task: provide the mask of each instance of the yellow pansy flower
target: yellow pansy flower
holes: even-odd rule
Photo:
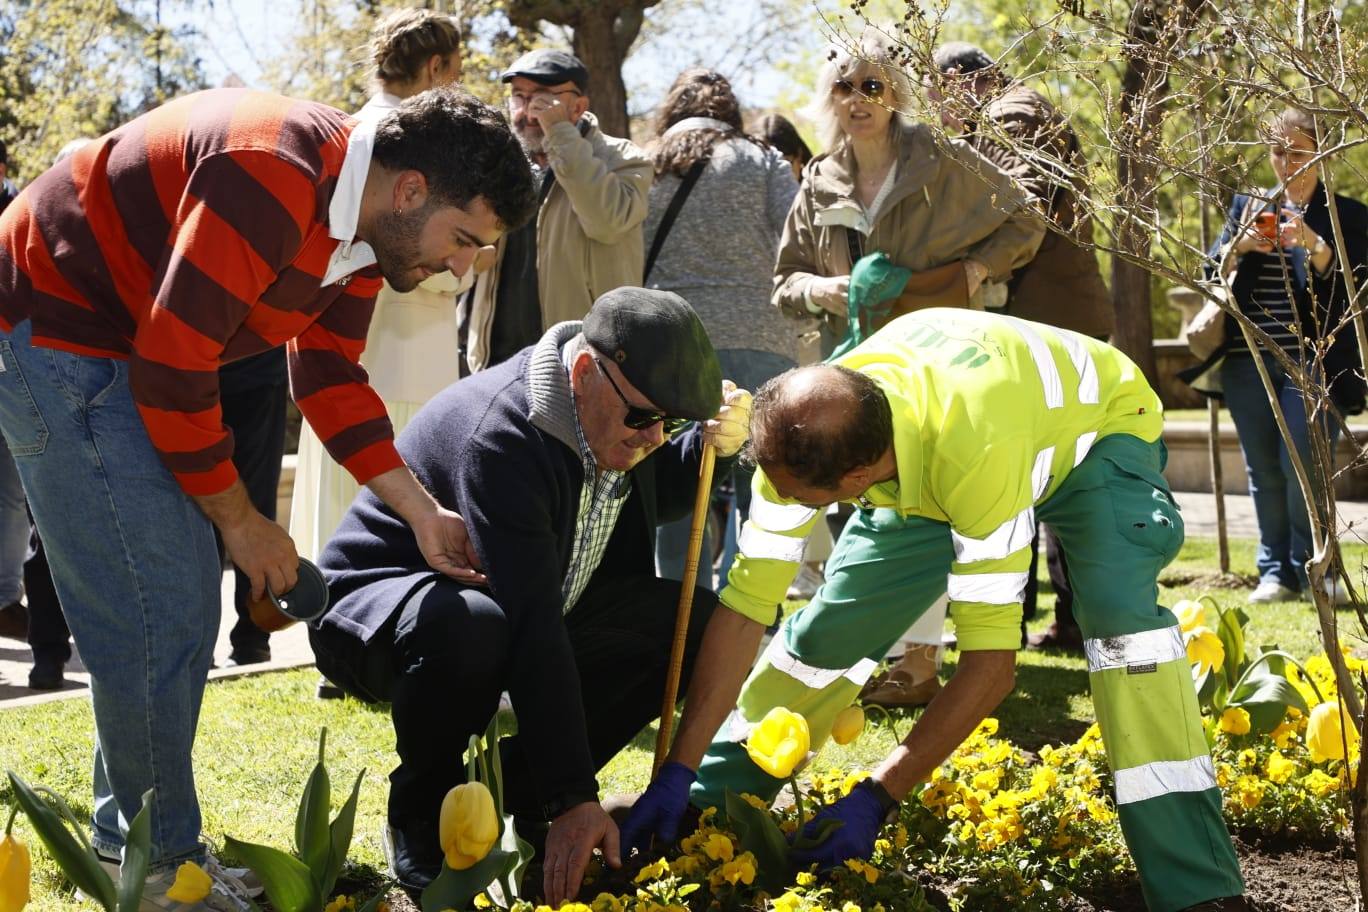
[[[773,900],[773,904],[774,912],[797,912],[801,907],[801,897],[792,891],[788,891]]]
[[[668,861],[662,857],[656,861],[642,867],[634,879],[634,883],[638,884],[660,879],[671,873],[670,865]]]
[[[719,833],[709,835],[703,847],[704,854],[712,860],[726,862],[732,859],[734,852],[734,846],[729,838]]]
[[[441,805],[439,819],[439,843],[445,854],[446,865],[454,870],[466,870],[485,858],[499,837],[499,824],[491,792],[483,783],[476,781],[456,786],[447,793]]]
[[[723,864],[720,869],[722,879],[733,885],[740,883],[747,885],[753,884],[756,874],[756,861],[752,853],[747,852]]]
[[[593,912],[623,912],[623,904],[618,898],[612,894],[605,892],[601,892],[595,897],[590,906]]]
[[[788,778],[801,762],[805,760],[810,747],[810,735],[806,718],[783,707],[775,707],[755,726],[746,742],[746,750],[752,761],[769,775],[781,779]]]
[[[1336,791],[1340,784],[1339,780],[1318,769],[1313,769],[1308,775],[1301,780],[1303,786],[1313,794],[1319,797],[1325,797]]]
[[[1277,784],[1285,783],[1295,772],[1297,768],[1297,763],[1278,752],[1270,753],[1266,762],[1265,769],[1268,779]]]
[[[1243,735],[1248,734],[1251,728],[1250,716],[1246,710],[1241,707],[1229,707],[1223,711],[1219,723],[1220,730],[1233,735]]]
[[[199,902],[209,895],[212,888],[212,881],[207,873],[198,865],[191,862],[185,862],[178,867],[172,886],[164,896],[177,902],[192,904]]]

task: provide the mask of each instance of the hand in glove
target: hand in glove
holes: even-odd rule
[[[679,762],[667,762],[632,808],[621,831],[623,850],[630,853],[634,848],[644,853],[649,847],[653,835],[665,844],[672,844],[677,837],[679,825],[687,808],[690,787],[697,778],[697,773]]]
[[[871,779],[860,781],[851,792],[837,801],[820,809],[811,821],[806,824],[801,835],[808,838],[814,838],[822,820],[833,819],[840,821],[843,825],[831,832],[828,838],[815,847],[795,850],[790,858],[801,868],[817,863],[822,870],[839,866],[849,859],[866,859],[872,855],[875,841],[889,811],[896,805],[883,789]]]
[[[752,396],[750,392],[739,388],[729,380],[723,380],[723,405],[715,417],[704,424],[705,441],[714,445],[719,456],[728,457],[737,454],[748,439]]]

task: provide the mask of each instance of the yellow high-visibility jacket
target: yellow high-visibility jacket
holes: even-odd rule
[[[897,478],[864,491],[857,505],[949,523],[955,555],[946,586],[961,649],[1017,649],[1020,644],[1021,599],[1029,566],[1036,507],[1048,500],[1101,436],[1126,433],[1152,443],[1162,432],[1162,405],[1137,366],[1117,349],[1082,335],[1009,317],[958,309],[930,309],[899,317],[837,362],[871,377],[888,396],[892,409]],[[805,539],[817,518],[817,510],[780,498],[761,469],[754,474],[752,506],[721,601],[743,615],[768,623],[795,575]]]

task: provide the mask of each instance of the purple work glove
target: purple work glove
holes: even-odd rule
[[[688,806],[690,788],[697,778],[697,773],[680,762],[667,762],[661,768],[656,777],[633,806],[620,832],[624,857],[634,849],[644,853],[649,849],[653,835],[664,844],[671,844],[676,840],[680,823]]]
[[[834,830],[826,840],[814,848],[793,850],[790,858],[798,867],[805,868],[816,862],[821,869],[838,867],[848,859],[864,860],[872,855],[876,838],[885,822],[888,813],[896,804],[882,787],[869,778],[858,783],[849,794],[835,802],[820,809],[811,821],[804,826],[802,836],[810,838],[815,837],[818,825],[822,820],[835,819],[845,824]]]

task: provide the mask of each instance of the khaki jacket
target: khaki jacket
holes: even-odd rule
[[[591,112],[582,116],[583,130],[569,123],[555,124],[545,137],[545,149],[556,180],[537,214],[537,251],[538,283],[543,332],[559,322],[582,319],[598,296],[617,287],[641,284],[644,267],[642,227],[647,211],[654,166],[647,154],[629,140],[604,135]],[[500,270],[499,263],[478,277],[469,304],[467,363],[472,373],[488,366],[488,342],[492,324]],[[498,244],[499,261],[502,257],[503,241]]]
[[[882,250],[896,264],[918,272],[968,257],[988,267],[989,276],[970,304],[980,310],[996,284],[1005,283],[1015,268],[1030,260],[1045,232],[1029,211],[1029,194],[960,139],[939,145],[932,130],[923,124],[907,123],[899,129],[896,183],[876,214],[873,227],[865,225],[865,212],[855,197],[853,154],[846,143],[808,163],[802,186],[786,221],[776,267],[773,303],[788,312],[810,317],[805,291],[813,278],[848,275],[852,267],[846,227],[869,228],[863,249],[867,254]]]
[[[1020,84],[1011,86],[983,107],[978,131],[968,138],[977,151],[1019,182],[1044,203],[1056,227],[1048,232],[1033,260],[1018,270],[1011,282],[1010,314],[1099,338],[1112,333],[1114,319],[1110,296],[1100,273],[1095,253],[1076,244],[1073,238],[1091,240],[1092,224],[1087,214],[1079,210],[1076,192],[1087,163],[1078,140],[1068,123],[1042,94]],[[1038,150],[1043,154],[1032,163],[1019,150]]]

